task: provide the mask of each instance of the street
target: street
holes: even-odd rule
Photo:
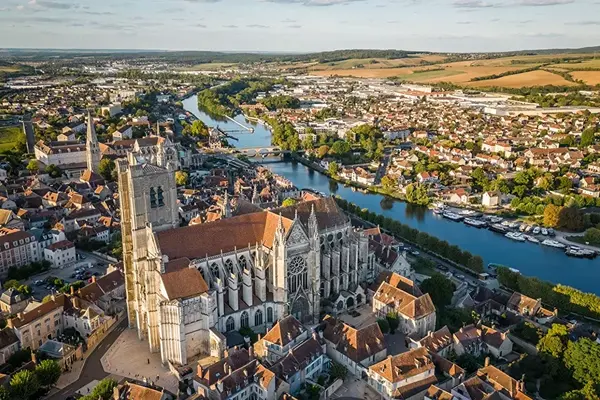
[[[127,329],[127,320],[125,317],[113,331],[108,334],[98,346],[94,349],[85,362],[83,369],[79,378],[76,382],[57,392],[47,397],[46,400],[64,400],[68,397],[73,395],[81,388],[95,380],[99,381],[109,376],[104,370],[101,363],[101,359],[106,352],[125,329]],[[115,377],[117,381],[120,377]]]

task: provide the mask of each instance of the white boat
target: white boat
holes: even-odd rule
[[[516,229],[519,225],[519,223],[517,222],[513,222],[509,224],[509,227],[512,229]]]
[[[564,248],[567,247],[563,244],[557,241],[549,239],[546,239],[541,242],[542,244],[551,247],[560,248]]]
[[[532,226],[528,225],[527,225],[525,229],[525,233],[526,231],[527,233],[531,231],[533,228]]]
[[[535,243],[540,243],[540,241],[536,238],[532,236],[528,235],[524,235],[525,239],[530,242]]]
[[[434,210],[433,208],[433,213],[438,215],[443,213],[443,209],[439,208],[435,208]]]
[[[456,221],[461,221],[464,217],[455,213],[451,212],[445,212],[441,215],[444,217],[451,220]]]
[[[486,222],[471,218],[465,218],[464,221],[465,224],[479,228],[486,226],[487,224]]]
[[[519,228],[520,233],[521,232],[524,232],[527,227],[527,225],[526,224],[522,224]]]
[[[508,232],[505,236],[510,239],[521,242],[523,242],[526,240],[524,236],[520,233],[512,232]]]
[[[489,219],[490,222],[493,223],[500,223],[504,220],[500,217],[494,216],[490,216]]]
[[[546,228],[541,228],[541,231],[542,235],[546,236],[547,234],[548,236],[548,232]]]
[[[584,258],[592,258],[596,257],[598,253],[596,251],[592,250],[584,249],[580,248],[577,246],[570,246],[566,249],[565,254],[569,256]]]
[[[502,225],[506,227],[509,227],[510,223],[509,221],[505,221],[501,222],[501,226]]]
[[[540,228],[538,227],[534,227],[533,230],[533,234],[537,235],[538,234],[540,233]]]

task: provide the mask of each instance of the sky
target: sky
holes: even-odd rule
[[[306,52],[353,48],[394,49],[442,52],[481,52],[552,48],[570,48],[600,45],[600,0],[0,0],[0,48],[123,49],[207,50],[222,51],[283,52]]]

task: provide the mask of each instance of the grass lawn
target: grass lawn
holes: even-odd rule
[[[586,245],[598,248],[600,248],[600,246],[595,244],[589,243],[590,244],[586,243],[586,242],[583,236],[566,236],[565,238],[569,241],[574,243]]]
[[[21,127],[16,126],[10,127],[0,127],[0,152],[4,152],[13,148],[17,143],[19,137],[22,133]]]

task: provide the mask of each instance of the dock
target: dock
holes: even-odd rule
[[[226,115],[225,118],[226,118],[231,121],[238,125],[244,129],[251,133],[254,133],[254,128],[252,127],[245,126],[245,125]]]

